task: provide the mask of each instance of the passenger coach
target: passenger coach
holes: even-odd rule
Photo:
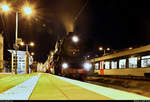
[[[139,48],[129,49],[115,53],[103,56],[102,57],[96,58],[89,60],[93,65],[94,69],[94,73],[98,73],[100,75],[112,75],[129,76],[139,76],[150,77],[150,43],[149,45],[140,47]]]

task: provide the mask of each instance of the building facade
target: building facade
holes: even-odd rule
[[[44,64],[39,62],[37,64],[37,72],[45,72],[46,70],[47,69],[43,68]]]
[[[0,33],[0,72],[3,72],[4,71],[3,68],[4,70],[3,65],[3,54],[4,56],[3,51],[4,44],[3,41],[3,37]]]

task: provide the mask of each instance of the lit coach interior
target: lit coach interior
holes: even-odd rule
[[[93,64],[94,72],[94,73],[98,73],[98,75],[111,75],[128,76],[141,76],[145,78],[150,77],[150,44],[148,45],[137,48],[131,49],[129,49],[115,53],[107,55],[97,58],[95,58],[88,61]]]

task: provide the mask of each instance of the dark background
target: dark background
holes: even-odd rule
[[[89,55],[94,56],[97,54],[101,55],[103,53],[98,51],[98,47],[101,46],[105,47],[109,47],[114,50],[118,50],[130,47],[130,46],[135,47],[142,46],[150,43],[150,10],[148,1],[144,0],[87,0],[71,0],[28,0],[31,4],[35,5],[36,14],[32,17],[30,19],[26,19],[20,12],[19,17],[19,37],[23,39],[27,44],[31,41],[35,42],[35,47],[29,48],[30,52],[35,52],[34,60],[41,62],[45,62],[49,54],[49,51],[54,50],[56,40],[60,39],[67,33],[65,32],[74,31],[80,38],[80,42],[77,44],[81,44],[82,48],[84,48],[84,56]],[[0,31],[4,31],[5,46],[4,59],[6,60],[10,60],[10,55],[7,49],[13,49],[13,44],[15,41],[15,13],[12,13],[5,15],[1,13],[0,26]],[[6,0],[10,3],[12,3],[11,7],[16,7],[16,3],[18,8],[22,6],[27,0]],[[71,24],[76,16],[79,18],[75,21],[75,24]],[[20,47],[20,50],[25,50],[25,47]],[[70,25],[72,25],[73,31]],[[84,8],[83,11],[81,9]],[[82,11],[81,13],[78,12]]]

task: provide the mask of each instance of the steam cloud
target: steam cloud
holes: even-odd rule
[[[74,30],[74,22],[73,17],[69,16],[71,15],[66,14],[62,14],[61,17],[61,19],[64,25],[67,32],[73,32]]]

